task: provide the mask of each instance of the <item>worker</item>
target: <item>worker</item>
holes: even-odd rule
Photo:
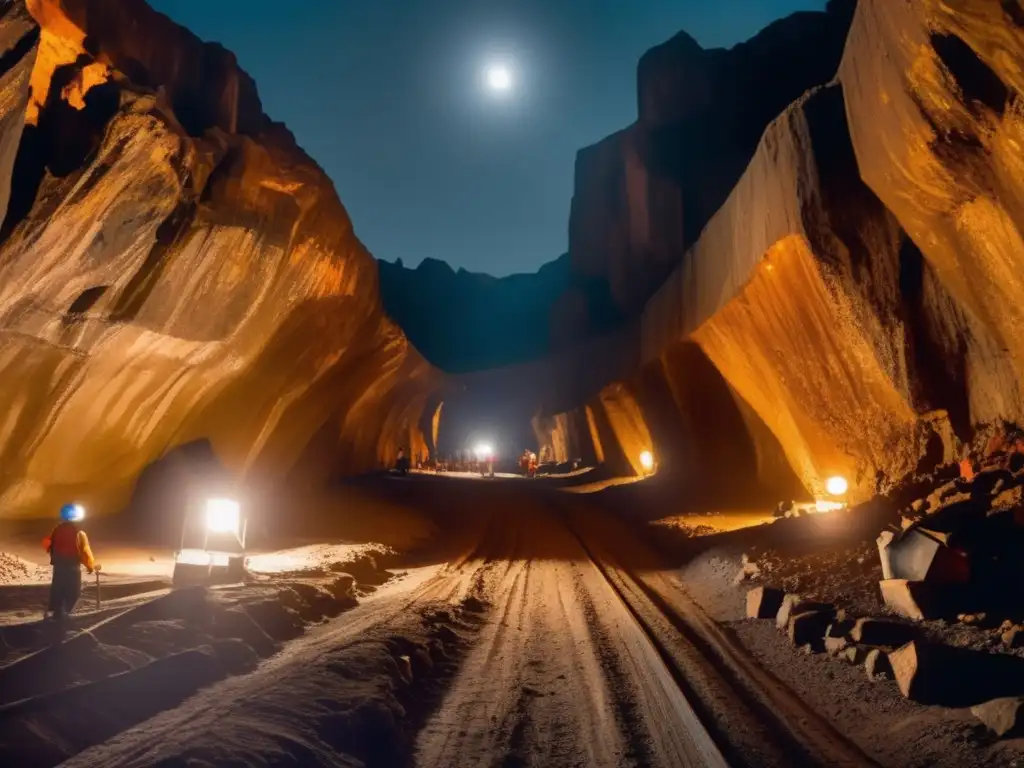
[[[80,596],[82,587],[81,566],[85,567],[88,573],[99,572],[102,568],[95,561],[87,536],[78,524],[84,517],[84,509],[79,504],[66,504],[61,508],[60,515],[62,520],[43,541],[44,548],[49,554],[53,570],[50,591],[48,612],[54,619],[62,621],[72,612]]]
[[[399,447],[395,467],[396,471],[403,476],[407,475],[410,469],[410,459],[406,456],[404,447]]]

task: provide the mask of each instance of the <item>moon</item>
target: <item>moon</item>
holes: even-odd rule
[[[486,73],[486,80],[490,89],[496,91],[508,91],[512,86],[513,79],[511,71],[504,65],[497,64],[489,66]]]

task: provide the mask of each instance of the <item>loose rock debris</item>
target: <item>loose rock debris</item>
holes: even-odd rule
[[[1019,735],[1024,688],[1024,556],[1024,442],[1016,438],[990,442],[985,451],[958,464],[940,468],[929,477],[919,477],[866,504],[842,513],[887,521],[866,561],[856,546],[841,555],[818,555],[791,563],[769,550],[744,560],[744,572],[752,572],[748,562],[759,567],[751,578],[765,582],[747,593],[747,617],[753,619],[773,619],[794,645],[850,663],[860,664],[871,681],[894,681],[902,696],[917,703],[968,708],[997,737]],[[877,599],[846,601],[843,584],[829,565],[845,568],[853,590],[864,588],[873,572]],[[782,519],[775,525],[788,525],[803,521]],[[852,605],[860,616],[847,615]]]

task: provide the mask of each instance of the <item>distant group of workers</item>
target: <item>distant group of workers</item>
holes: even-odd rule
[[[536,453],[526,449],[520,457],[519,461],[519,465],[523,475],[531,478],[536,476],[538,465],[538,458]]]
[[[431,470],[437,473],[453,471],[478,473],[485,477],[493,477],[498,459],[492,452],[476,452],[468,451],[457,451],[454,457],[431,459],[418,456],[414,467],[420,470]],[[517,459],[518,468],[522,476],[532,478],[537,476],[543,455],[539,458],[537,453],[526,448]],[[403,446],[397,450],[395,462],[391,469],[398,474],[407,475],[413,465]],[[574,460],[571,467],[575,470],[580,460]]]
[[[62,623],[72,612],[80,597],[82,588],[82,566],[90,574],[99,573],[102,567],[95,560],[87,535],[79,524],[84,517],[84,508],[77,504],[65,504],[60,511],[61,521],[43,541],[43,547],[49,555],[52,568],[52,574],[48,606],[45,617]]]

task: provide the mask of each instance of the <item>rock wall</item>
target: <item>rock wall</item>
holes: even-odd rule
[[[812,91],[785,110],[766,131],[747,170],[679,266],[646,305],[641,322],[642,350],[640,370],[580,405],[577,412],[590,415],[606,394],[632,390],[657,451],[680,457],[679,429],[661,427],[681,411],[644,397],[664,381],[694,381],[679,353],[697,347],[726,385],[743,425],[703,426],[694,437],[700,447],[720,431],[734,438],[740,464],[760,482],[785,475],[782,457],[808,492],[821,497],[827,476],[841,473],[851,481],[850,500],[863,499],[901,477],[953,460],[982,424],[1022,421],[1020,271],[1016,268],[1024,249],[1024,166],[1021,162],[1024,15],[1015,1],[860,0],[836,82]],[[619,440],[626,453],[636,452],[637,437]],[[611,417],[630,426],[639,418],[634,413]],[[706,388],[696,399],[711,410]]]
[[[430,258],[414,270],[386,262],[381,265],[381,286],[386,308],[429,360],[447,372],[461,373],[517,364],[565,351],[635,320],[646,302],[675,266],[742,175],[767,124],[807,89],[828,82],[837,72],[854,0],[830,0],[827,12],[798,13],[774,23],[750,40],[731,49],[704,49],[683,32],[648,52],[637,65],[638,109],[636,122],[578,153],[569,228],[569,252],[534,273],[496,279],[455,270]]]
[[[0,29],[0,270],[0,515],[50,515],[57,504],[74,497],[105,512],[116,509],[143,468],[173,446],[208,438],[220,460],[255,487],[284,480],[297,465],[305,482],[329,473],[362,471],[392,458],[399,446],[422,447],[421,410],[441,378],[415,351],[379,305],[377,265],[359,242],[329,180],[284,128],[264,116],[254,85],[225,49],[201,41],[136,0],[31,0],[3,5]]]
[[[604,280],[618,308],[627,316],[635,316],[699,235],[711,216],[723,203],[749,163],[764,129],[783,109],[810,88],[828,82],[837,70],[852,12],[852,2],[830,2],[827,12],[796,13],[771,25],[750,40],[731,49],[705,50],[684,32],[645,53],[637,70],[638,118],[635,124],[578,153],[570,223],[570,257],[574,273]]]

